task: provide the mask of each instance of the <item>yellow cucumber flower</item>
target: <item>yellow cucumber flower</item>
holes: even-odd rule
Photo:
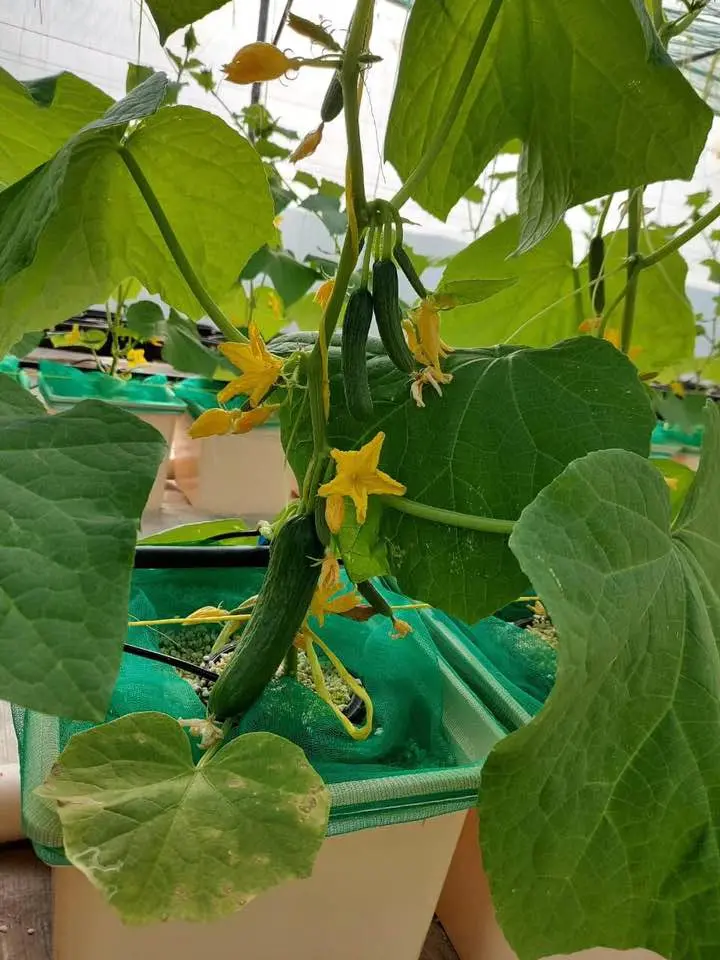
[[[440,339],[440,319],[438,306],[432,297],[427,297],[421,302],[420,306],[413,311],[412,316],[416,333],[416,346],[415,357],[425,364],[440,371],[440,360],[453,351]]]
[[[283,361],[269,352],[255,324],[251,323],[249,329],[250,342],[246,344],[231,342],[220,345],[220,351],[230,360],[233,365],[242,371],[242,376],[229,382],[218,395],[219,402],[224,403],[241,394],[247,394],[253,407],[257,407],[275,383],[282,370]]]
[[[319,583],[313,596],[308,614],[316,618],[320,626],[324,625],[326,614],[341,614],[347,612],[360,604],[361,600],[353,589],[346,593],[340,593],[337,585],[333,584],[325,585]]]
[[[324,310],[327,306],[334,291],[334,280],[327,280],[323,282],[315,293],[314,299]]]
[[[139,349],[131,349],[127,352],[126,359],[127,363],[130,368],[145,364],[147,361],[143,350],[138,348]]]
[[[302,64],[302,58],[290,58],[277,47],[269,43],[258,41],[249,44],[241,48],[235,55],[230,63],[223,65],[222,69],[229,81],[238,84],[247,84],[278,79],[291,70],[298,69]]]
[[[288,158],[290,162],[296,163],[313,155],[322,141],[324,123],[321,123],[315,130],[307,134]]]
[[[318,495],[327,498],[326,509],[326,520],[332,533],[338,533],[342,525],[344,514],[344,496],[350,497],[355,504],[357,521],[360,525],[367,519],[368,495],[384,495],[403,496],[407,490],[405,486],[378,469],[381,450],[386,435],[380,431],[374,438],[357,451],[341,451],[333,448],[331,455],[336,463],[336,477],[319,487]]]
[[[216,408],[206,411],[194,422],[189,431],[189,436],[194,439],[229,434],[242,434],[250,432],[254,427],[265,423],[274,412],[279,409],[280,404],[267,404],[249,411],[233,410],[232,411]]]
[[[64,335],[63,341],[63,345],[68,346],[82,344],[83,340],[78,324],[73,324],[70,332]]]
[[[585,319],[581,322],[578,328],[579,332],[584,333],[594,333],[598,331],[602,323],[602,317],[593,317]]]
[[[337,557],[332,550],[328,548],[322,561],[319,582],[320,586],[324,588],[332,587],[338,589],[341,583],[341,576],[339,562]]]
[[[400,618],[393,618],[393,630],[392,637],[395,639],[400,639],[412,632],[412,628],[410,624]]]

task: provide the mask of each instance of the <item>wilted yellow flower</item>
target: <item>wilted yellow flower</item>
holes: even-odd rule
[[[412,627],[405,621],[399,618],[393,618],[393,638],[398,639],[403,637],[412,632]]]
[[[440,370],[440,360],[452,352],[451,348],[440,339],[440,323],[439,310],[432,297],[426,297],[412,313],[415,334],[414,343],[410,348],[420,363]]]
[[[334,280],[327,280],[323,282],[315,293],[314,299],[324,310],[327,306],[334,290]]]
[[[131,368],[147,363],[146,358],[143,350],[139,348],[129,350],[126,355],[127,364]]]
[[[413,379],[411,385],[411,394],[416,403],[419,408],[424,408],[423,389],[425,385],[431,386],[439,396],[442,396],[441,384],[446,384],[452,381],[453,375],[431,366],[427,366],[422,370],[413,375]]]
[[[319,582],[321,586],[326,588],[331,586],[337,589],[341,582],[340,568],[338,559],[330,548],[327,548],[322,562]]]
[[[579,332],[584,333],[596,333],[602,323],[602,318],[598,317],[586,318],[581,322],[578,328]]]
[[[303,61],[299,58],[288,58],[285,53],[272,44],[258,41],[242,47],[235,55],[230,63],[226,64],[221,68],[231,82],[239,84],[247,84],[272,80],[281,77],[291,70],[300,68]]]
[[[670,490],[675,491],[678,489],[679,483],[679,479],[676,477],[671,477],[667,476],[664,478],[666,484]]]
[[[304,137],[288,159],[294,164],[312,155],[321,143],[323,133],[324,125],[322,122],[315,130],[309,133]]]
[[[283,361],[269,352],[255,324],[251,322],[249,330],[250,342],[246,344],[240,343],[225,343],[220,346],[220,351],[230,360],[233,365],[242,371],[242,376],[229,382],[218,395],[218,399],[222,404],[241,394],[248,394],[252,406],[256,407],[272,387],[282,371]]]
[[[318,494],[327,498],[326,509],[326,519],[331,532],[336,533],[341,529],[344,513],[344,496],[350,497],[355,504],[357,521],[360,525],[367,519],[368,496],[373,494],[403,496],[407,490],[405,486],[378,469],[381,450],[385,437],[384,432],[380,432],[358,451],[341,451],[333,448],[331,455],[337,465],[335,478],[319,487]]]
[[[210,620],[215,620],[219,617],[223,617],[227,615],[227,611],[217,607],[211,606],[204,606],[189,614],[183,625],[199,621]]]

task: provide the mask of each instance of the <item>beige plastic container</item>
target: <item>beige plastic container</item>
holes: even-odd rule
[[[324,842],[311,879],[290,882],[257,898],[239,913],[207,926],[176,922],[139,927],[126,927],[85,877],[72,867],[53,869],[53,904],[54,960],[195,960],[207,956],[219,960],[357,960],[418,960],[464,817],[461,812],[419,822],[387,826],[331,838]]]
[[[296,490],[295,479],[285,459],[281,443],[279,426],[271,424],[256,428],[248,434],[191,439],[187,433],[193,421],[187,414],[178,419],[173,445],[172,458],[175,481],[192,506],[198,511],[215,517],[241,517],[250,522],[271,519],[285,507]]]
[[[488,881],[483,869],[478,842],[478,819],[476,810],[470,810],[466,817],[437,907],[437,914],[460,960],[517,960],[517,956],[509,946],[496,921],[490,895]],[[569,957],[579,960],[663,960],[656,953],[642,949],[621,951],[605,948],[595,948],[567,955],[555,955],[547,960],[565,960]]]

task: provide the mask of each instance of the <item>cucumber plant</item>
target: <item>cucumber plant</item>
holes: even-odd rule
[[[208,919],[228,913],[274,883],[310,872],[328,822],[328,792],[300,750],[281,737],[237,733],[237,724],[284,662],[292,672],[295,648],[304,649],[322,693],[316,644],[366,706],[362,728],[337,715],[346,734],[358,740],[373,735],[372,701],[312,628],[307,618],[376,616],[400,639],[410,628],[366,581],[392,575],[406,593],[474,623],[534,587],[558,634],[558,679],[545,707],[528,726],[499,742],[487,759],[479,798],[484,859],[499,922],[521,960],[595,947],[646,947],[678,960],[709,956],[720,947],[720,800],[720,667],[720,413],[708,405],[701,466],[680,503],[649,456],[654,414],[648,382],[665,382],[694,358],[696,320],[685,294],[684,246],[705,232],[715,244],[720,205],[705,199],[685,224],[653,227],[644,202],[651,184],[691,177],[710,130],[712,113],[672,61],[667,45],[700,16],[704,3],[693,3],[678,17],[657,0],[415,0],[403,44],[384,149],[400,181],[390,200],[367,192],[360,113],[365,76],[373,69],[374,0],[357,0],[347,33],[297,20],[302,56],[257,43],[228,55],[227,82],[252,82],[317,69],[330,76],[317,130],[301,143],[303,158],[322,148],[322,124],[343,122],[347,141],[346,230],[333,283],[322,284],[319,330],[265,340],[254,321],[241,330],[222,306],[239,275],[273,239],[275,209],[260,153],[239,132],[203,110],[168,103],[165,78],[151,74],[117,104],[75,77],[24,85],[1,73],[0,101],[11,107],[0,141],[0,339],[5,350],[30,330],[56,324],[132,277],[193,321],[207,315],[223,333],[223,356],[238,371],[194,433],[245,432],[278,411],[287,455],[302,494],[265,529],[273,541],[269,572],[257,599],[225,617],[237,642],[209,698],[209,712],[188,722],[205,753],[194,767],[186,734],[167,715],[139,712],[73,736],[41,792],[56,803],[66,851],[128,920]],[[58,459],[57,440],[18,392],[2,385],[0,463],[10,480],[0,552],[12,574],[0,578],[0,696],[34,710],[80,720],[103,720],[122,649],[116,608],[125,604],[131,561],[126,528],[139,504],[94,496],[95,468],[77,454]],[[444,219],[509,144],[518,145],[517,214],[498,223],[451,259],[435,289],[427,288],[403,240],[408,200]],[[77,634],[65,573],[99,530],[67,494],[68,475],[96,514],[107,503],[102,535],[120,528],[113,610],[98,557],[71,595],[89,614],[78,641],[82,663],[59,633]],[[216,816],[220,825],[195,873],[169,855],[162,806],[173,810],[173,841]],[[84,409],[90,439],[105,431],[119,471],[140,460],[122,424],[97,406]],[[147,1],[163,38],[221,3]],[[155,903],[147,901],[128,850],[142,829],[142,847],[166,882]],[[565,214],[581,203],[594,212],[588,247],[576,257]],[[47,520],[48,476],[61,468],[66,485]],[[398,267],[418,297],[406,310],[398,299]],[[59,589],[44,605],[36,599],[47,569]],[[34,520],[33,562],[16,566]],[[116,812],[143,821],[117,838]],[[223,406],[238,394],[250,398],[241,412]],[[340,560],[356,588],[341,592]],[[22,449],[48,468],[39,480]],[[145,425],[136,436],[156,456]],[[77,549],[58,550],[66,535]]]

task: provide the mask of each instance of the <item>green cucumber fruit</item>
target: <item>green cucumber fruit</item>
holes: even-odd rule
[[[373,414],[373,403],[369,385],[366,353],[367,341],[373,315],[373,299],[371,293],[366,289],[361,288],[353,292],[349,298],[343,323],[343,333],[341,345],[342,376],[346,401],[349,412],[354,419],[362,422],[371,418]]]
[[[604,237],[595,235],[591,240],[588,259],[590,287],[593,311],[595,316],[601,316],[604,310],[606,301],[605,296],[605,282],[603,273],[604,269],[605,252]]]
[[[376,588],[371,581],[362,581],[355,585],[357,590],[377,614],[384,616],[392,620],[394,616],[392,609],[385,599]]]
[[[407,252],[401,244],[397,244],[393,250],[393,256],[397,264],[414,290],[421,299],[427,298],[427,290],[423,284]]]
[[[404,336],[399,298],[398,273],[394,262],[389,259],[379,259],[373,263],[373,302],[378,331],[386,351],[393,364],[402,372],[411,373],[415,366],[414,357],[409,349]]]
[[[324,551],[316,533],[314,515],[303,515],[290,519],[280,530],[272,545],[267,573],[258,599],[231,659],[212,688],[208,705],[210,714],[221,720],[239,717],[256,701],[275,674],[304,620],[319,578],[321,560]]]
[[[338,117],[343,110],[344,102],[343,91],[340,73],[336,70],[332,77],[321,106],[321,120],[325,123],[329,123]]]

